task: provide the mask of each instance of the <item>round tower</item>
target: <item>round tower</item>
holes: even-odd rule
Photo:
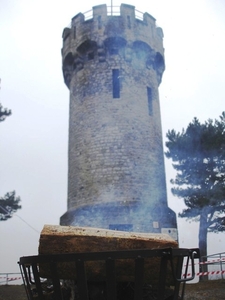
[[[65,28],[63,32],[63,44],[62,53],[64,81],[70,91],[69,145],[68,178],[68,211],[61,217],[60,224],[65,225],[89,226],[124,230],[130,230],[142,232],[160,232],[167,228],[176,230],[176,218],[174,212],[168,208],[167,201],[159,99],[158,89],[165,67],[162,29],[156,26],[154,17],[145,12],[140,20],[136,15],[134,6],[122,4],[117,15],[107,13],[107,5],[94,6],[90,17],[86,19],[86,15],[79,13],[72,20],[70,28]]]

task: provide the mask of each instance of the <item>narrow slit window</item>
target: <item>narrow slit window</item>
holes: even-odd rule
[[[148,111],[150,116],[154,115],[153,114],[153,110],[152,97],[152,92],[151,88],[147,87],[147,92],[148,106]]]
[[[102,21],[101,16],[98,16],[97,20],[98,18],[98,29],[101,29],[102,27]]]
[[[73,38],[76,39],[76,26],[74,26],[73,31]]]
[[[128,28],[131,29],[131,21],[130,16],[127,16]]]
[[[119,73],[119,69],[113,69],[112,71],[112,75],[113,91],[113,98],[120,98],[120,84]]]

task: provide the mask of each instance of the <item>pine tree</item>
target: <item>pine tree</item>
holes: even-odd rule
[[[19,209],[21,209],[21,206],[19,205],[20,199],[20,197],[16,197],[15,191],[11,191],[13,192],[8,192],[4,197],[0,197],[0,221],[3,221],[8,219],[12,217],[13,213],[14,213]],[[4,121],[6,117],[11,115],[11,110],[6,109],[2,107],[1,102],[0,105],[0,122]]]
[[[202,124],[196,118],[184,129],[180,132],[171,129],[167,133],[167,137],[166,146],[169,150],[165,153],[167,158],[171,158],[173,163],[173,168],[177,171],[175,179],[171,179],[171,183],[173,184],[172,193],[176,196],[184,200],[186,207],[178,216],[193,219],[199,221],[199,246],[202,256],[207,256],[207,233],[225,231],[225,112],[223,112],[219,119],[214,121],[210,119]]]
[[[0,105],[0,122],[4,121],[6,117],[11,115],[11,110],[6,109],[2,107],[1,102]]]
[[[0,200],[0,221],[4,221],[12,217],[13,213],[14,213],[19,209],[21,209],[21,207],[19,204],[21,200],[20,201],[20,197],[16,197],[15,191],[7,193],[4,197],[1,197]]]

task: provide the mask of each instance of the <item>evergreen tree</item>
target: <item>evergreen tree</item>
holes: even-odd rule
[[[15,191],[7,193],[4,197],[1,197],[0,200],[0,221],[4,221],[12,217],[13,213],[14,213],[19,209],[21,209],[21,207],[19,204],[21,200],[20,201],[20,197],[16,197]]]
[[[13,213],[14,213],[19,209],[21,209],[21,206],[19,205],[20,199],[20,197],[16,197],[15,191],[7,193],[4,197],[0,197],[0,221],[3,221],[8,219],[12,217]],[[11,110],[6,109],[2,107],[1,102],[0,105],[0,122],[4,121],[6,117],[11,115]]]
[[[196,117],[187,127],[185,131],[184,128],[181,133],[174,130],[168,130],[167,137],[166,146],[169,150],[165,153],[167,158],[171,158],[173,163],[173,168],[177,171],[175,179],[171,179],[171,182],[174,186],[172,190],[173,195],[183,199],[187,207],[178,216],[193,219],[199,221],[199,246],[202,256],[207,256],[207,233],[225,231],[225,112],[223,112],[219,119],[214,121],[210,119],[202,125]]]
[[[6,109],[2,107],[1,102],[0,105],[0,122],[4,121],[7,116],[11,115],[11,110]]]

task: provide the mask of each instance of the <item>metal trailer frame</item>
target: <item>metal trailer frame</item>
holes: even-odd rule
[[[119,298],[117,294],[116,263],[119,260],[134,260],[134,282],[132,282],[133,295],[129,299],[140,300],[144,299],[163,300],[172,300],[183,299],[186,282],[192,280],[195,276],[194,260],[200,258],[200,252],[198,248],[190,249],[182,249],[167,248],[163,249],[155,249],[111,251],[98,252],[59,254],[41,255],[21,257],[18,263],[19,264],[28,300],[36,299],[43,300],[47,299],[62,300],[66,299],[62,291],[62,283],[64,278],[60,278],[59,273],[56,266],[61,263],[75,263],[76,268],[76,277],[75,282],[76,286],[76,290],[79,296],[74,299],[86,300],[90,300],[88,287],[89,283],[86,275],[85,262],[98,261],[104,262],[105,268],[105,285],[106,293],[105,300],[124,300]],[[154,297],[148,299],[144,293],[144,287],[146,284],[151,285],[151,282],[146,282],[144,278],[144,269],[145,263],[148,258],[158,258],[159,262],[159,274],[157,282],[158,287]],[[39,268],[39,264],[47,264],[51,275],[50,277],[44,279],[40,277]],[[166,296],[166,282],[168,274],[173,279],[171,294]],[[46,281],[51,280],[51,288],[46,292]],[[187,278],[188,268],[191,268],[191,276]]]

